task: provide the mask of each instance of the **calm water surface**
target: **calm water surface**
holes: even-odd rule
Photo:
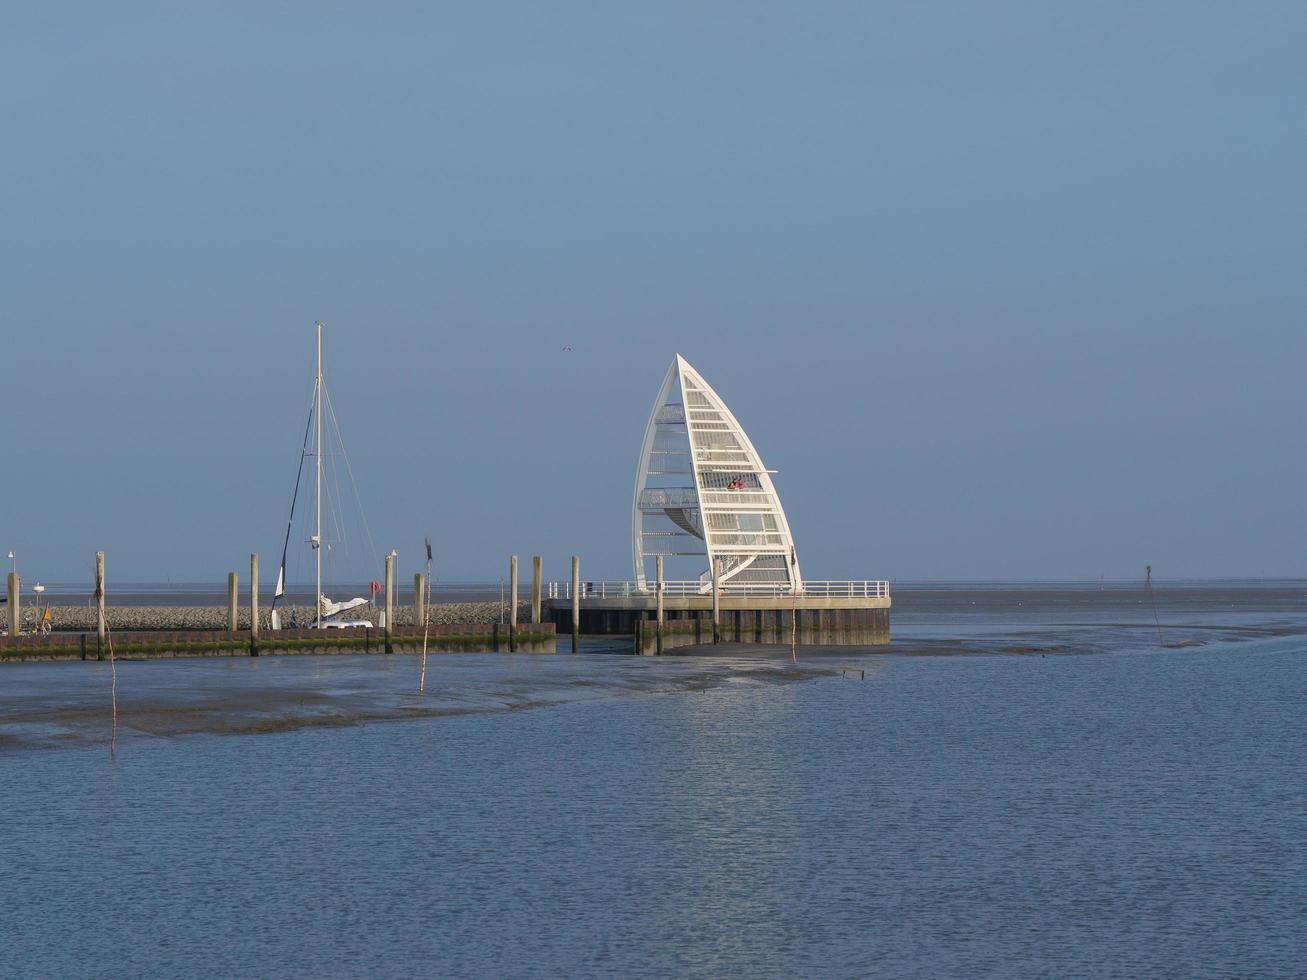
[[[1201,646],[1122,649],[1096,656],[985,653],[958,657],[887,655],[769,660],[456,656],[432,659],[430,714],[415,714],[412,658],[286,658],[121,665],[119,691],[153,721],[125,732],[111,759],[91,707],[101,664],[18,665],[2,670],[0,792],[6,832],[0,838],[0,975],[523,976],[1301,976],[1307,957],[1307,645],[1282,608],[1246,617]],[[277,734],[221,735],[222,720],[284,719],[290,702],[308,726]],[[168,726],[166,706],[199,718],[221,693],[238,708],[216,721]],[[1095,618],[1095,643],[1104,643],[1112,617]],[[1041,619],[1015,632],[1056,628]]]

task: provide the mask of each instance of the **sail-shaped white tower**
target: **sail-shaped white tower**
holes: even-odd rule
[[[657,556],[705,556],[708,562],[699,579],[702,592],[712,591],[712,569],[716,567],[721,585],[767,585],[802,593],[803,589],[793,538],[770,475],[741,425],[703,377],[678,353],[659,390],[646,429],[635,482],[632,519],[632,545],[636,585],[641,592],[647,591],[651,571],[645,562]]]

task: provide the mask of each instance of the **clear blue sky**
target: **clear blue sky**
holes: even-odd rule
[[[498,578],[510,552],[542,554],[555,577],[576,550],[589,578],[629,576],[630,485],[648,407],[674,351],[683,352],[723,394],[773,468],[809,577],[1086,578],[1135,576],[1150,561],[1161,576],[1307,576],[1307,385],[1307,7],[1299,3],[495,3],[6,4],[0,34],[0,397],[6,420],[0,549],[18,548],[28,580],[83,577],[102,548],[117,579],[212,579],[279,548],[307,395],[314,319],[328,323],[330,381],[378,548],[397,547],[407,568],[430,533],[440,578]]]

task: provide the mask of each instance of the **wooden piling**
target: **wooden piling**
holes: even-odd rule
[[[509,631],[509,652],[515,651],[516,645],[518,586],[518,559],[517,555],[512,555],[510,561],[510,608]]]
[[[394,555],[387,555],[385,561],[385,612],[384,635],[384,652],[388,654],[392,653],[392,637],[394,602]]]
[[[720,643],[719,628],[720,604],[719,597],[719,574],[718,563],[714,555],[711,568],[712,580],[712,641],[714,645]]]
[[[232,634],[236,633],[238,622],[238,574],[233,571],[228,574],[228,633]]]
[[[106,642],[107,625],[105,603],[105,557],[104,552],[96,552],[95,567],[95,596],[97,603],[97,656],[102,658]]]
[[[663,555],[657,555],[656,563],[656,653],[661,656],[663,652],[663,638],[665,618],[664,603],[664,574]]]
[[[259,555],[255,553],[250,555],[250,656],[258,656],[259,622]]]
[[[541,622],[542,601],[541,596],[541,577],[542,565],[541,556],[533,556],[532,565],[531,610],[531,623],[535,625]]]
[[[415,572],[414,577],[414,625],[420,628],[425,627],[427,615],[424,598],[424,577],[422,572]]]
[[[19,636],[21,622],[20,613],[20,594],[21,590],[19,574],[15,571],[9,571],[7,578],[7,590],[9,621],[8,633],[11,638]]]
[[[573,555],[571,569],[571,598],[572,602],[571,613],[572,650],[574,654],[579,652],[580,621],[580,561],[579,556]]]

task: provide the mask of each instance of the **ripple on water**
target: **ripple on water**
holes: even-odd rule
[[[1293,637],[1107,657],[862,658],[866,681],[850,679],[845,658],[798,665],[577,658],[453,658],[429,672],[439,709],[421,717],[413,693],[398,686],[414,663],[395,657],[389,674],[333,657],[352,676],[315,687],[302,657],[215,673],[191,664],[132,664],[121,673],[125,700],[176,683],[201,707],[219,692],[259,716],[262,696],[304,699],[306,713],[350,706],[345,729],[313,726],[262,738],[137,735],[123,740],[113,761],[101,745],[63,751],[0,751],[6,833],[0,840],[7,909],[0,930],[0,975],[167,975],[862,976],[1296,976],[1307,957],[1301,920],[1307,897],[1301,842],[1307,838],[1306,648]],[[9,687],[4,707],[42,711],[40,683]],[[81,708],[103,694],[93,664],[83,690],[57,673]]]

